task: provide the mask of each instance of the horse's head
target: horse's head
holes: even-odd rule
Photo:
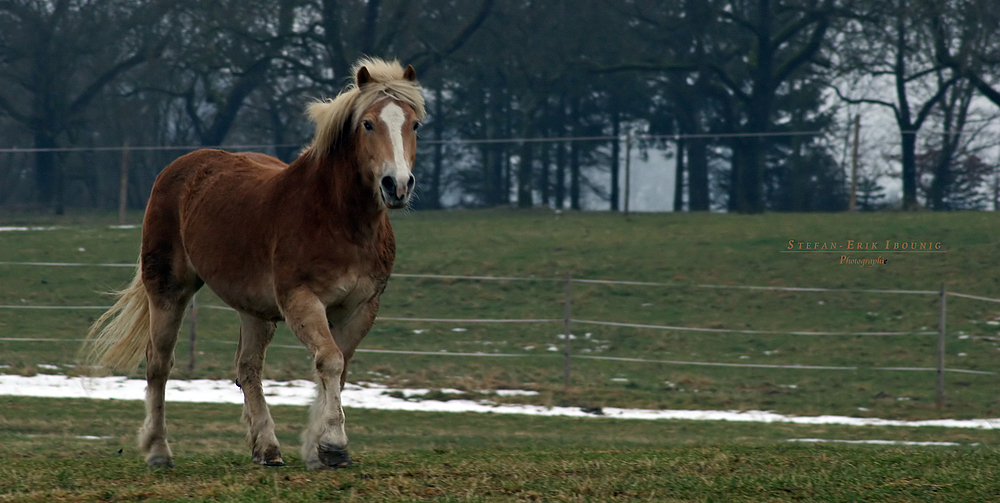
[[[310,106],[310,113],[317,125],[317,132],[311,150],[320,159],[335,151],[346,154],[359,171],[360,178],[372,191],[381,206],[394,209],[408,206],[415,184],[415,179],[412,173],[416,154],[416,131],[424,114],[424,102],[412,65],[403,69],[398,63],[364,58],[353,67],[354,83],[335,99],[316,103]]]
[[[363,113],[358,121],[354,134],[359,161],[363,170],[370,170],[371,174],[370,180],[377,192],[379,198],[386,207],[395,209],[404,207],[408,204],[415,185],[415,178],[412,172],[416,154],[417,129],[420,125],[420,121],[414,108],[402,100],[387,95],[382,99],[377,101]],[[357,74],[358,87],[362,89],[371,82],[366,68],[362,67]],[[403,77],[411,81],[415,81],[415,73],[412,66],[408,66]]]

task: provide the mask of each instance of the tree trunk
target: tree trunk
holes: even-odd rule
[[[484,203],[488,206],[497,206],[506,203],[503,156],[505,151],[500,143],[487,143],[482,146],[484,153]],[[485,120],[486,130],[485,134],[487,139],[495,139],[501,137],[500,132],[504,130],[504,117],[501,99],[501,92],[494,88],[490,89],[488,107],[490,116]]]
[[[731,159],[730,181],[728,207],[728,212],[743,212],[746,205],[745,194],[742,188],[745,176],[743,173],[746,168],[746,148],[743,140],[739,138],[734,138],[731,143],[732,154]]]
[[[566,172],[566,152],[567,148],[565,142],[561,141],[557,145],[556,162],[555,185],[554,189],[555,193],[555,198],[554,205],[556,209],[564,209],[566,190],[565,184]]]
[[[533,154],[534,146],[532,142],[526,141],[521,143],[520,154],[520,159],[517,172],[517,204],[519,208],[529,208],[533,207],[533,188],[532,184],[533,170]]]
[[[619,177],[620,171],[620,113],[615,112],[613,117],[612,130],[613,135],[610,174],[611,189],[610,194],[610,211],[619,211],[620,187]]]
[[[675,159],[675,182],[673,208],[674,212],[683,212],[684,174],[684,160],[683,160],[685,144],[685,138],[679,137],[676,142]]]
[[[570,164],[570,208],[574,210],[581,209],[580,199],[581,185],[580,160],[580,141],[571,141]],[[571,136],[577,136],[577,126],[579,123],[579,103],[577,99],[571,105]]]
[[[708,167],[708,158],[707,138],[698,138],[690,138],[685,145],[687,150],[688,190],[688,205],[689,211],[710,211],[710,201]]]
[[[47,207],[52,207],[58,212],[58,208],[62,204],[56,201],[60,192],[59,187],[61,182],[58,170],[56,154],[53,150],[56,146],[56,139],[45,131],[35,131],[34,148],[39,149],[35,153],[35,181],[38,197],[38,202]]]
[[[902,129],[901,134],[902,173],[903,185],[903,209],[908,210],[918,209],[919,205],[917,199],[916,180],[917,182],[916,167],[916,131],[911,129]]]
[[[550,157],[552,145],[548,143],[544,143],[539,146],[540,154],[540,169],[538,182],[541,193],[542,203],[543,207],[549,207],[551,200],[551,174]]]
[[[441,209],[441,183],[443,168],[443,148],[444,150],[443,138],[445,117],[442,103],[443,99],[443,93],[440,85],[435,91],[435,107],[433,124],[434,137],[436,141],[434,145],[433,164],[424,199],[424,207],[431,209]]]
[[[906,86],[906,61],[905,54],[907,49],[906,26],[904,15],[906,4],[906,0],[899,0],[897,6],[896,23],[896,40],[894,68],[898,110],[897,119],[900,125],[901,139],[903,209],[910,210],[918,208],[917,198],[916,152],[916,130],[912,121]]]

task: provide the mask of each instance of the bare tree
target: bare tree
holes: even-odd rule
[[[68,135],[79,127],[78,119],[97,96],[128,72],[159,55],[164,48],[168,26],[169,1],[101,0],[93,2],[5,0],[0,3],[0,110],[32,133],[35,150],[34,178],[38,202],[53,208],[58,215],[64,212],[64,169],[55,150],[69,140]]]
[[[947,66],[969,81],[982,95],[1000,107],[1000,84],[992,78],[1000,68],[1000,11],[993,0],[946,1],[926,0],[918,0],[922,8],[928,12],[932,29],[934,54],[939,63]]]
[[[878,0],[870,4],[871,11],[859,14],[854,23],[849,23],[840,37],[839,60],[842,69],[856,78],[870,79],[865,90],[846,92],[834,88],[843,100],[850,103],[868,103],[886,107],[892,111],[900,133],[903,195],[902,205],[906,210],[919,207],[917,196],[917,135],[934,109],[945,96],[948,90],[958,79],[957,74],[935,60],[932,49],[931,18],[927,10],[921,8],[921,0]],[[891,99],[885,98],[886,93],[892,95]]]

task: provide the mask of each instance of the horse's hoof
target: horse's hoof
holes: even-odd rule
[[[258,454],[253,455],[253,463],[265,466],[284,466],[285,464],[281,455],[277,448],[271,448],[264,452],[262,455]]]
[[[253,462],[260,465],[265,466],[274,467],[285,466],[285,462],[284,462],[282,457],[280,455],[276,457],[272,457],[261,459],[254,459]]]
[[[159,455],[155,456],[152,456],[146,459],[146,463],[148,467],[155,468],[173,468],[175,467],[174,463],[170,457]]]
[[[350,466],[352,463],[346,447],[341,448],[331,445],[321,445],[318,448],[318,454],[321,462],[328,467],[333,468],[344,468]]]

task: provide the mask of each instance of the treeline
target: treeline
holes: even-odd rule
[[[855,116],[884,109],[893,151],[863,152],[855,190],[861,210],[885,206],[887,175],[901,180],[903,208],[980,209],[995,206],[1000,190],[989,118],[1000,106],[1000,81],[990,80],[1000,69],[1000,5],[993,0],[511,0],[1,0],[0,13],[0,205],[67,211],[67,207],[116,207],[122,166],[128,167],[129,205],[142,208],[156,172],[185,150],[170,146],[259,146],[288,162],[312,135],[301,111],[310,100],[333,95],[347,82],[349,65],[362,54],[394,58],[416,66],[429,103],[419,162],[420,207],[507,205],[618,209],[622,200],[623,136],[632,134],[639,149],[667,148],[677,169],[675,210],[727,209],[734,212],[844,210],[850,198],[851,136]]]

